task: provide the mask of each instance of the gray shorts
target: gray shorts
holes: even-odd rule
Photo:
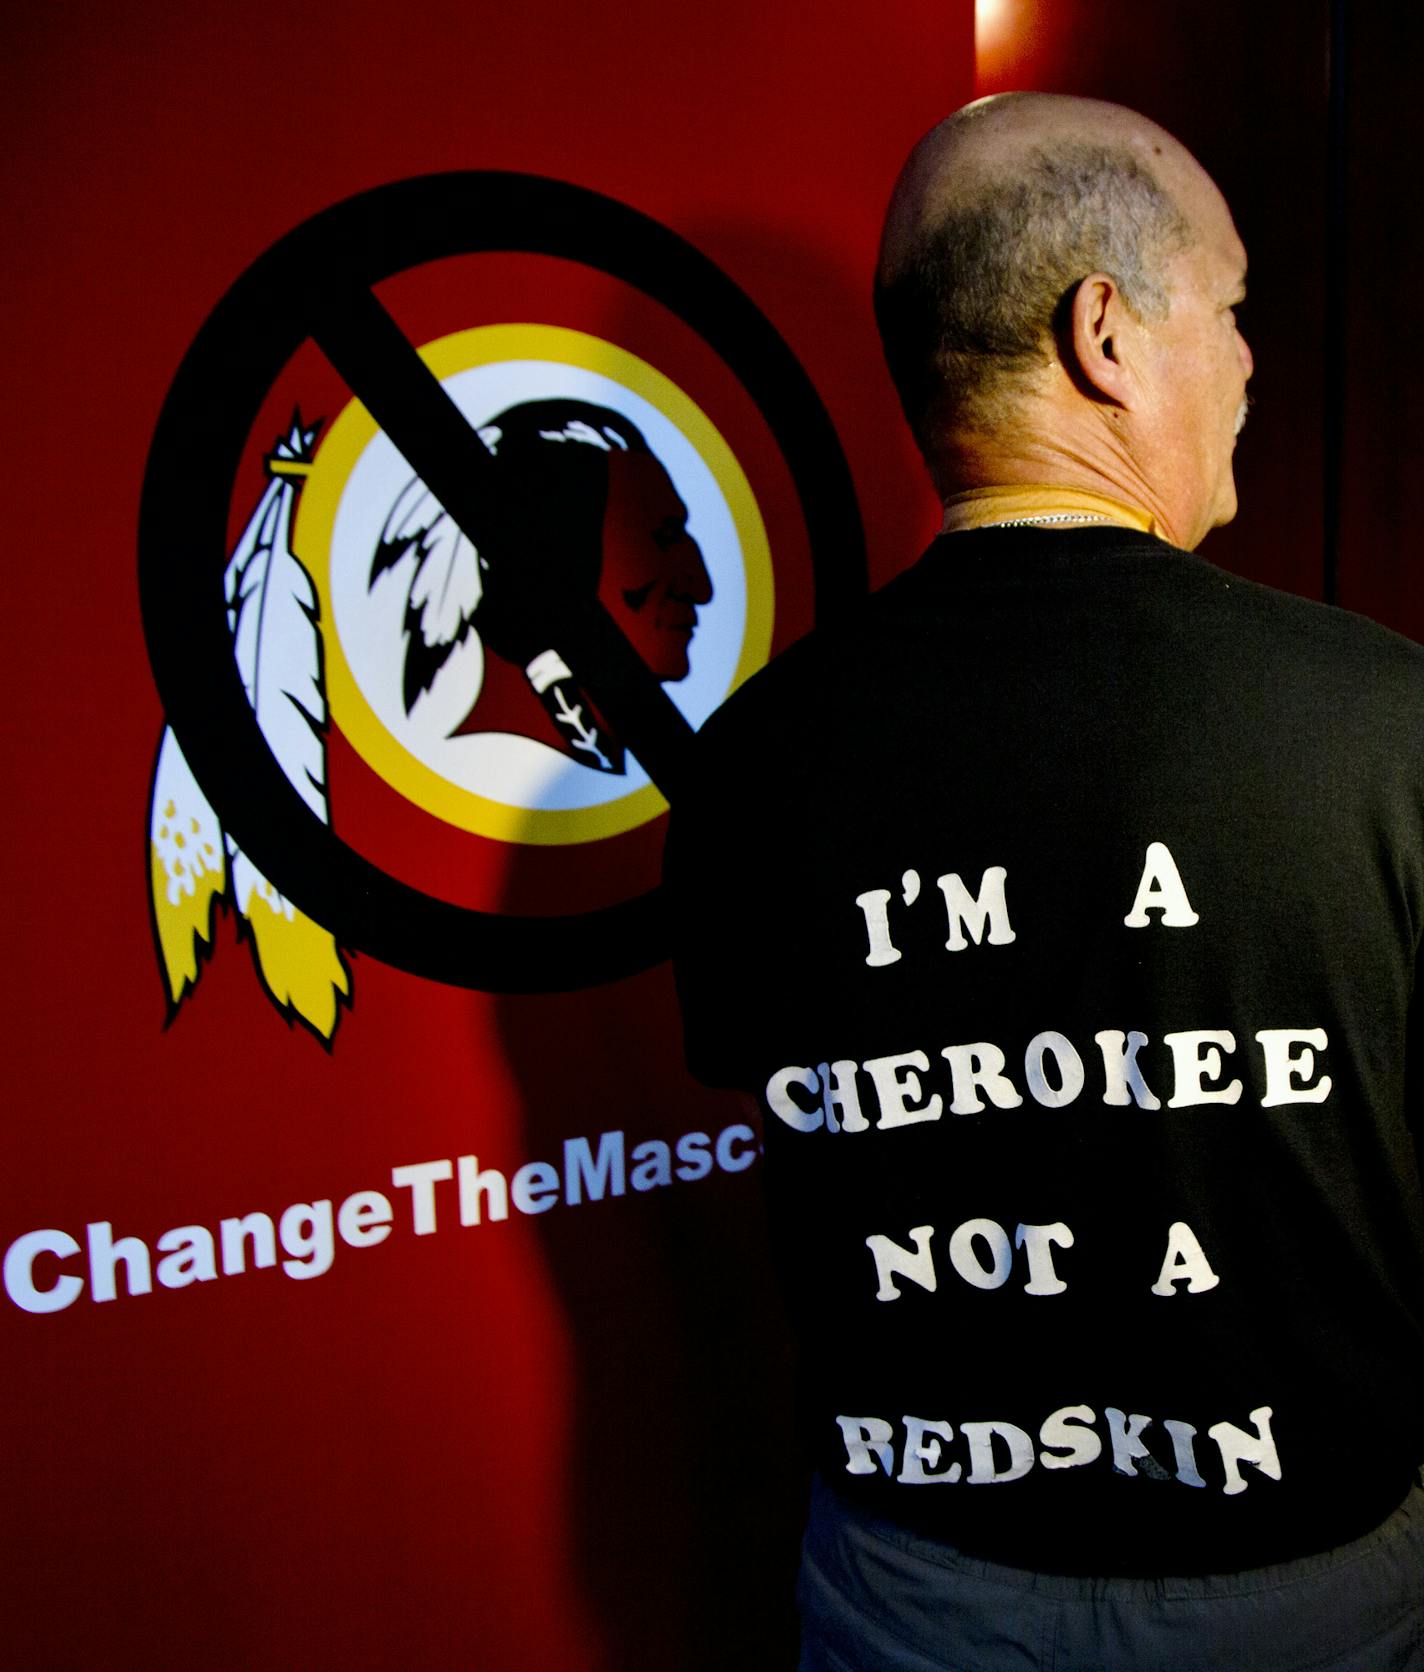
[[[1317,1556],[1228,1575],[1158,1579],[1095,1579],[1044,1575],[983,1561],[877,1520],[856,1516],[817,1481],[804,1546],[798,1594],[803,1632],[799,1672],[1424,1672],[1424,1490],[1417,1486],[1387,1522],[1366,1537]]]

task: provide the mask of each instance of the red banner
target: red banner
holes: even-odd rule
[[[656,882],[664,813],[696,726],[756,665],[914,554],[935,519],[875,346],[866,295],[884,199],[908,144],[971,91],[971,8],[904,1],[870,19],[855,7],[553,8],[519,15],[440,3],[394,13],[326,3],[240,22],[169,4],[39,10],[14,27],[7,174],[11,571],[19,593],[6,617],[10,1060],[4,1204],[8,1655],[17,1665],[446,1666],[564,1670],[756,1665],[785,1643],[800,1487],[783,1342],[758,1217],[759,1134],[741,1106],[688,1080],[660,937]],[[727,864],[755,863],[756,831]]]

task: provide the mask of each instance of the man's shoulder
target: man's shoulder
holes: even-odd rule
[[[1336,643],[1358,645],[1362,651],[1388,660],[1424,664],[1424,646],[1350,608],[1288,591],[1231,572],[1196,554],[1178,553],[1202,586],[1215,592],[1226,607],[1257,615],[1275,624]]]
[[[1276,644],[1283,660],[1294,652],[1344,656],[1408,678],[1424,676],[1424,646],[1362,615],[1237,575],[1205,558],[1138,531],[1115,528],[1061,532],[987,529],[937,538],[918,560],[833,623],[813,630],[755,676],[739,695],[746,710],[772,709],[805,682],[843,672],[869,654],[896,654],[899,645],[966,627],[985,630],[996,624],[1007,634],[1032,636],[1035,620],[1056,623],[1060,612],[1097,615],[1106,634],[1118,623],[1173,625],[1178,633],[1209,632],[1222,640],[1259,634]],[[945,658],[954,656],[961,642],[952,636],[942,641]]]
[[[953,600],[944,595],[944,540],[937,540],[904,570],[864,597],[842,605],[832,618],[816,623],[805,635],[786,646],[744,682],[711,716],[698,735],[710,742],[790,721],[799,726],[812,718],[805,705],[808,699],[831,705],[852,702],[863,707],[864,686],[875,656],[894,653],[906,633],[917,626],[926,629],[945,608],[953,608]]]
[[[1230,573],[1194,555],[1189,561],[1197,583],[1214,598],[1209,617],[1228,651],[1239,645],[1242,655],[1256,658],[1261,665],[1243,676],[1276,677],[1283,683],[1315,681],[1322,707],[1328,696],[1358,708],[1381,704],[1395,711],[1406,711],[1424,728],[1424,646],[1366,616],[1340,606],[1295,594]]]
[[[1207,705],[1242,699],[1258,710],[1266,686],[1298,715],[1350,711],[1363,728],[1382,715],[1396,738],[1424,732],[1424,647],[1359,614],[1247,579],[1148,535],[1117,529],[1061,533],[988,530],[939,538],[913,565],[851,609],[788,647],[743,685],[709,718],[698,739],[705,769],[725,769],[745,780],[762,761],[784,783],[802,770],[852,753],[926,712],[1000,710],[1021,694],[1068,686],[1084,700],[1120,701],[1125,692],[1169,691]]]
[[[877,634],[877,623],[882,615],[881,594],[871,595],[836,620],[819,625],[783,649],[733,692],[699,729],[696,743],[703,752],[759,738],[765,742],[788,727],[811,734],[816,730],[816,716],[844,703],[864,683],[866,655]]]

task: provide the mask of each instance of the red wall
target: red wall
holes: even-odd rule
[[[971,90],[970,7],[895,0],[874,16],[848,4],[551,6],[312,4],[271,14],[152,1],[32,8],[5,25],[10,142],[4,147],[8,608],[5,614],[8,1073],[1,1245],[45,1229],[84,1243],[90,1224],[155,1247],[165,1231],[378,1191],[394,1204],[389,1236],[367,1248],[337,1240],[331,1269],[307,1282],[274,1268],[130,1294],[35,1313],[2,1301],[6,1659],[23,1666],[478,1666],[492,1672],[753,1665],[784,1638],[799,1481],[788,1430],[784,1342],[764,1271],[754,1150],[736,1133],[701,1179],[462,1228],[452,1182],[436,1185],[437,1229],[415,1234],[412,1190],[392,1184],[392,1169],[470,1155],[507,1173],[615,1129],[634,1142],[735,1129],[744,1112],[685,1078],[665,966],[571,993],[493,997],[348,954],[353,996],[329,1050],[265,997],[231,910],[219,910],[212,953],[171,1023],[146,900],[146,807],[164,711],[150,674],[136,584],[136,527],[147,452],[164,394],[204,317],[246,266],[295,224],[351,193],[434,170],[503,168],[546,174],[617,197],[689,239],[752,295],[807,368],[851,460],[876,576],[909,558],[932,516],[878,360],[865,297],[881,208],[901,156],[918,133]],[[478,839],[436,830],[418,884],[457,902]],[[537,913],[548,866],[511,847],[508,898]],[[795,511],[773,460],[759,480],[770,527],[794,524]],[[232,493],[236,528],[260,491],[264,430]],[[87,1264],[48,1252],[33,1267],[41,1292]],[[807,623],[809,599],[782,595],[779,638]],[[577,909],[577,865],[541,909]],[[356,771],[330,738],[333,796]],[[524,294],[504,306],[537,320],[543,299]]]

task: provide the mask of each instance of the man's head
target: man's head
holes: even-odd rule
[[[888,363],[913,430],[942,495],[998,478],[1091,487],[1144,506],[1179,544],[1191,545],[1236,511],[1231,454],[1251,365],[1231,310],[1244,296],[1245,255],[1221,195],[1193,157],[1162,128],[1119,106],[1055,95],[1017,94],[979,101],[940,123],[913,151],[895,188],[882,239],[875,303]]]

